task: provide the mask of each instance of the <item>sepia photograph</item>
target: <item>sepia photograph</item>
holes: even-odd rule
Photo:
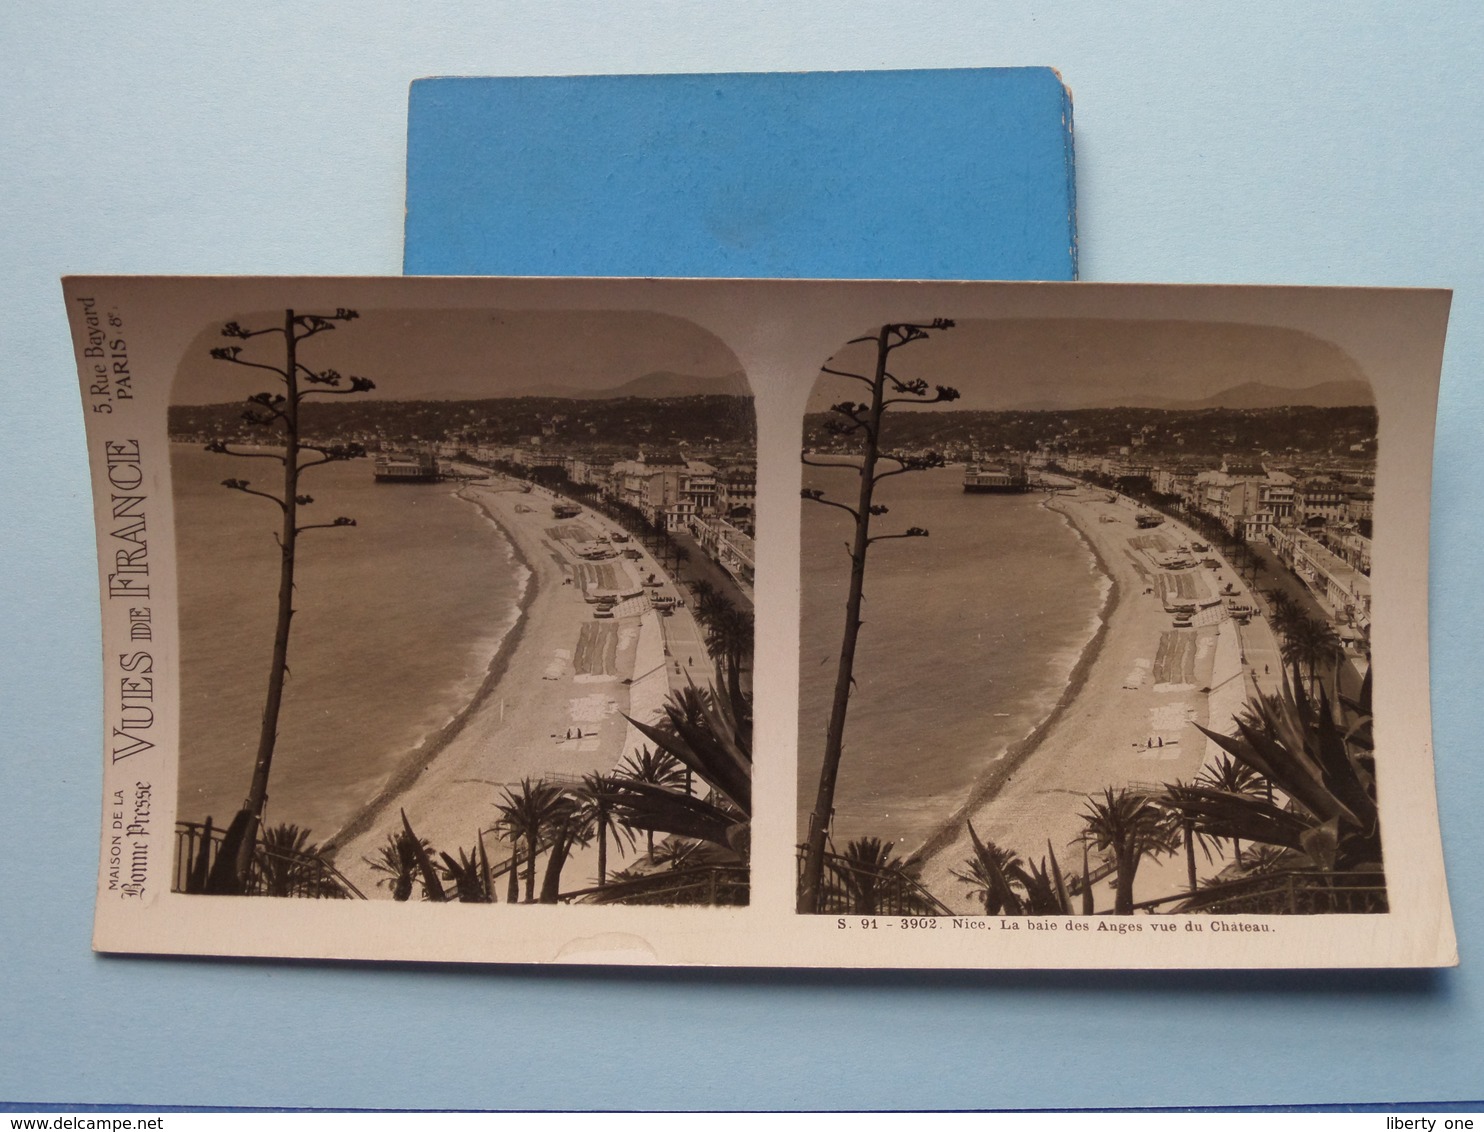
[[[849,342],[820,371],[804,422],[799,795],[801,913],[1034,916],[1200,913],[1384,913],[1388,907],[1378,806],[1372,720],[1371,567],[1378,430],[1375,399],[1365,373],[1336,345],[1288,327],[1177,320],[959,320],[886,324]]]
[[[185,893],[476,903],[746,904],[748,893],[755,422],[745,380],[727,347],[689,322],[645,312],[328,310],[230,311],[198,332],[175,373],[168,418],[180,605],[180,750],[172,890]]]
[[[100,565],[103,784],[94,947],[109,952],[471,962],[917,968],[1430,966],[1456,962],[1434,792],[1428,707],[1426,482],[1448,297],[1446,291],[753,280],[75,278],[64,281],[87,429]]]

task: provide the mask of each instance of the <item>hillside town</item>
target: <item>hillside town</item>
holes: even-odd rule
[[[990,460],[1025,471],[1034,483],[1046,473],[1060,473],[1117,491],[1157,510],[1208,526],[1211,536],[1230,540],[1239,554],[1255,553],[1270,570],[1280,565],[1299,580],[1349,648],[1363,653],[1370,628],[1370,579],[1377,426],[1374,408],[1363,405],[1331,406],[1283,405],[1256,409],[1167,410],[1140,408],[1019,411],[966,411],[904,414],[891,421],[890,443],[902,454],[939,453],[944,460],[981,468]],[[823,452],[837,448],[817,413],[806,421],[806,439]]]

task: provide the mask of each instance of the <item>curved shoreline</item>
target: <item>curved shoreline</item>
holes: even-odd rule
[[[568,584],[581,557],[574,546],[614,526],[581,518],[588,535],[555,532],[544,494],[500,490],[500,486],[470,485],[468,492],[511,538],[521,562],[531,573],[518,631],[512,629],[499,648],[479,692],[455,720],[420,745],[335,839],[337,868],[369,895],[383,879],[376,867],[388,833],[402,828],[397,813],[403,810],[419,836],[446,850],[473,845],[499,824],[502,793],[525,781],[551,777],[570,782],[585,774],[612,770],[629,746],[628,716],[658,704],[675,674],[662,657],[659,621],[650,611],[630,611],[607,633],[617,638],[615,650],[595,671],[576,671],[576,650],[594,622],[594,612],[580,584]],[[575,876],[596,876],[596,850],[573,853],[566,864]],[[657,686],[633,679],[643,652],[645,670],[657,674]],[[511,569],[504,556],[490,570]]]
[[[499,530],[511,549],[513,560],[528,572],[526,583],[516,603],[515,619],[502,637],[487,666],[485,675],[478,689],[448,722],[427,736],[393,769],[382,788],[350,816],[322,846],[322,851],[333,861],[335,853],[345,843],[363,834],[398,796],[406,791],[449,744],[459,736],[472,718],[498,687],[525,632],[529,610],[540,590],[538,573],[526,557],[513,533],[479,499],[464,494],[462,487],[454,496],[474,505],[479,512]]]
[[[1108,588],[1097,614],[1099,625],[1084,646],[1068,677],[1066,686],[1050,709],[1024,737],[1008,745],[1001,757],[992,762],[975,782],[966,798],[906,860],[910,864],[921,864],[940,853],[958,839],[969,816],[994,798],[1013,774],[1038,750],[1055,725],[1072,706],[1085,688],[1090,672],[1100,655],[1121,596],[1118,580],[1092,540],[1068,511],[1054,506],[1048,499],[1041,506],[1060,515],[1090,553],[1097,567],[1108,583]]]

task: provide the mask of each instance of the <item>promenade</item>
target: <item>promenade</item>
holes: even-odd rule
[[[1180,556],[1218,564],[1171,569],[1166,564],[1200,537],[1170,519],[1150,530],[1137,527],[1135,505],[1106,491],[1080,487],[1048,498],[1047,506],[1065,516],[1092,548],[1113,585],[1102,614],[1104,623],[1051,719],[990,769],[957,819],[952,839],[931,847],[923,859],[922,883],[957,911],[975,911],[966,886],[951,875],[974,854],[964,822],[971,820],[980,837],[1039,862],[1051,844],[1065,873],[1081,873],[1080,835],[1087,798],[1106,789],[1193,779],[1219,750],[1196,727],[1229,728],[1231,717],[1255,686],[1251,662],[1273,669],[1261,682],[1277,680],[1272,635],[1260,617],[1241,627],[1226,614],[1226,598],[1252,606],[1252,596],[1226,561],[1213,551]],[[1147,864],[1140,870],[1135,900],[1151,899],[1183,888],[1186,868],[1181,858],[1177,875]],[[1176,628],[1172,609],[1188,602],[1199,607],[1189,628]],[[1112,895],[1099,885],[1099,907],[1111,906]]]
[[[649,605],[648,595],[679,597],[671,580],[646,552],[637,560],[620,556],[593,560],[594,547],[638,546],[614,541],[623,532],[610,521],[585,509],[577,518],[555,519],[549,494],[521,491],[508,481],[494,480],[459,489],[505,531],[532,575],[523,614],[503,644],[477,697],[458,717],[410,757],[379,794],[336,838],[335,866],[370,896],[386,892],[375,885],[379,875],[366,863],[400,826],[399,810],[405,810],[418,836],[455,855],[496,824],[502,788],[528,778],[575,782],[584,774],[611,771],[644,740],[624,716],[654,723],[678,678],[664,643],[670,632],[690,643],[701,637],[687,609],[662,618]],[[595,853],[577,850],[564,870],[563,889],[579,888],[595,879]],[[700,648],[692,666],[696,682],[711,682],[709,659]],[[487,832],[485,842],[492,861],[509,854],[507,846]],[[611,618],[595,616],[601,596],[619,599]]]

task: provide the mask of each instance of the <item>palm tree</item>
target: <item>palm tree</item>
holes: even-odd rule
[[[686,768],[672,755],[663,750],[653,750],[646,744],[626,756],[614,773],[621,788],[628,783],[639,783],[666,789],[684,788],[687,784]],[[652,860],[654,854],[654,830],[646,830],[647,854]]]
[[[685,780],[684,765],[667,751],[651,749],[648,745],[642,745],[639,749],[626,756],[614,773],[618,778],[672,788],[682,786]]]
[[[835,870],[852,900],[851,914],[876,915],[893,880],[909,875],[906,864],[894,854],[892,842],[883,842],[873,836],[850,841],[843,855],[835,864]]]
[[[373,858],[362,858],[373,871],[383,874],[377,881],[377,886],[391,888],[393,900],[401,902],[409,900],[420,871],[418,855],[419,846],[429,856],[434,852],[432,845],[424,839],[418,841],[411,837],[404,830],[388,834],[387,839]]]
[[[1049,840],[1047,844],[1048,855],[1037,864],[1026,865],[1015,851],[981,840],[970,821],[967,826],[975,855],[965,861],[967,872],[953,871],[956,877],[971,886],[972,894],[982,900],[987,915],[1070,915],[1072,911],[1070,894]]]
[[[586,845],[591,839],[595,818],[593,810],[583,804],[580,797],[572,793],[562,792],[557,803],[551,807],[547,817],[548,858],[538,902],[545,904],[557,904],[560,891],[560,876],[573,845]]]
[[[522,840],[526,841],[527,855],[525,877],[525,903],[535,902],[535,872],[542,839],[552,825],[565,819],[565,802],[561,788],[544,781],[525,778],[516,790],[505,786],[502,799],[496,803],[501,815],[498,825],[502,833],[514,844]]]
[[[694,601],[693,608],[693,613],[699,621],[703,618],[709,602],[715,599],[717,592],[716,588],[708,581],[704,579],[696,579],[689,582]]]
[[[258,856],[265,896],[339,896],[342,892],[335,883],[327,878],[327,868],[318,845],[309,841],[310,831],[293,824],[279,824],[264,831],[260,839]]]
[[[742,694],[742,671],[750,662],[753,650],[754,624],[752,616],[728,602],[706,624],[706,645],[734,702],[740,699]]]
[[[717,587],[702,578],[691,584],[694,601],[692,609],[697,620],[704,627],[727,599]]]
[[[708,633],[718,617],[726,610],[731,608],[732,604],[729,598],[722,592],[707,582],[702,581],[697,583],[693,590],[694,600],[692,607],[693,616],[702,630]]]
[[[1300,613],[1299,608],[1293,599],[1283,590],[1275,588],[1264,591],[1269,607],[1269,624],[1274,632],[1281,635]]]
[[[1321,664],[1332,659],[1341,647],[1338,635],[1328,622],[1311,616],[1306,616],[1298,620],[1288,632],[1284,633],[1280,648],[1280,654],[1284,662],[1308,673],[1310,696],[1316,695]]]
[[[1272,801],[1272,784],[1248,766],[1236,760],[1229,754],[1223,753],[1214,764],[1205,768],[1197,777],[1195,784],[1241,798],[1266,797],[1268,801]],[[1241,839],[1234,837],[1232,841],[1234,855],[1238,868],[1243,867]],[[1200,831],[1196,830],[1196,836],[1201,836]]]
[[[1111,787],[1104,790],[1103,798],[1089,797],[1083,812],[1084,824],[1082,838],[1097,851],[1111,854],[1115,869],[1115,915],[1132,915],[1134,879],[1140,862],[1146,856],[1157,856],[1175,851],[1178,845],[1178,834],[1166,811],[1149,794],[1124,788],[1114,791]]]
[[[581,805],[586,808],[598,841],[598,886],[603,887],[607,882],[607,854],[610,829],[613,834],[614,842],[621,850],[626,837],[629,847],[633,847],[633,833],[613,820],[611,800],[614,794],[620,789],[618,776],[610,774],[593,773],[584,776],[581,787],[576,795]]]
[[[1165,790],[1158,803],[1166,810],[1169,820],[1178,831],[1185,855],[1188,890],[1193,893],[1199,888],[1199,882],[1196,852],[1199,847],[1208,865],[1215,860],[1218,840],[1197,827],[1194,821],[1181,812],[1175,801],[1181,791],[1187,788],[1187,783],[1178,780],[1165,784]],[[1237,866],[1241,867],[1242,857],[1239,843],[1234,843]]]
[[[952,870],[954,876],[970,887],[970,895],[982,904],[986,915],[997,916],[1007,912],[1007,906],[1017,898],[1008,879],[1010,872],[1023,864],[1019,855],[1012,850],[1000,847],[992,841],[981,842],[970,826],[975,850],[974,855],[964,861],[964,871]]]

